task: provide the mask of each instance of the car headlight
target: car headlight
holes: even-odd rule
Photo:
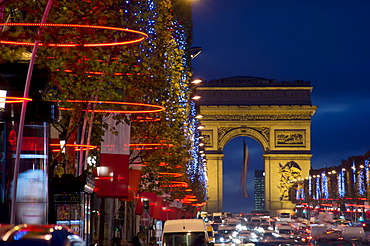
[[[241,240],[236,238],[234,238],[233,241],[234,243],[239,244],[241,243]]]

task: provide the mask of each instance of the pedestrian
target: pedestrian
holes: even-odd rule
[[[195,239],[194,246],[204,246],[205,244],[205,236],[202,234],[200,234],[196,240]]]
[[[146,236],[145,232],[141,231],[139,231],[136,236],[134,236],[132,240],[133,246],[147,246],[146,240]]]
[[[117,237],[113,237],[112,240],[112,244],[110,245],[115,246],[122,246],[121,242],[121,238]]]
[[[147,240],[146,233],[143,231],[139,231],[137,235],[139,239],[139,241],[141,245],[142,246],[147,246]]]
[[[151,237],[149,242],[149,246],[156,246],[157,244],[157,242],[156,237]]]

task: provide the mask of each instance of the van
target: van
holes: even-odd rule
[[[310,231],[311,231],[311,235],[313,240],[318,240],[324,238],[326,236],[327,228],[323,226],[311,226]]]
[[[366,235],[363,227],[347,227],[343,229],[342,236],[345,241],[346,240],[361,239],[365,239]]]
[[[201,219],[180,219],[176,220],[167,220],[164,225],[162,235],[162,246],[206,246],[204,245],[210,246],[214,246],[214,243],[210,243],[206,226],[205,222]]]

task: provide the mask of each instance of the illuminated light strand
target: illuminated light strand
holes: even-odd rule
[[[178,181],[167,181],[173,184],[164,185],[160,185],[160,187],[181,187],[188,188],[188,184],[186,182]]]
[[[321,198],[320,193],[321,195],[320,188],[320,180],[318,176],[316,179],[316,186],[315,191],[316,195],[315,199],[317,200]]]
[[[132,118],[131,122],[148,122],[153,121],[151,122],[160,121],[160,120],[159,118],[147,117],[137,117],[137,119],[133,120]]]
[[[49,27],[62,27],[85,28],[89,28],[120,31],[137,34],[142,36],[144,36],[140,38],[127,41],[116,42],[104,43],[90,43],[86,44],[64,43],[47,43],[46,46],[55,47],[80,47],[78,46],[87,47],[113,46],[114,46],[138,43],[149,37],[146,33],[139,31],[135,30],[116,27],[102,26],[87,25],[73,24],[68,24],[46,23],[0,23],[0,26],[26,26]],[[31,46],[35,45],[35,42],[22,42],[14,41],[0,40],[0,44],[17,45],[22,45]],[[38,46],[44,46],[44,43],[38,43]]]
[[[144,144],[141,143],[137,144],[130,144],[130,146],[165,146],[172,147],[175,145],[171,144],[157,143],[148,143]]]
[[[322,185],[322,192],[323,198],[327,200],[329,198],[328,185],[328,179],[326,175],[325,174],[324,172],[322,175],[321,183],[322,181],[321,187]]]
[[[365,181],[364,174],[364,169],[360,169],[359,173],[358,174],[358,191],[360,195],[364,195],[366,192],[365,184],[364,181]]]
[[[365,160],[365,164],[364,162],[365,166],[365,172],[366,182],[369,183],[370,182],[370,178],[369,175],[370,177],[369,172],[369,160]]]
[[[24,101],[32,101],[32,99],[31,98],[17,97],[0,97],[0,103],[22,103]],[[5,99],[5,100],[1,100],[1,99]],[[6,100],[8,99],[9,99],[11,100]]]
[[[112,75],[119,76],[123,76],[140,75],[149,75],[149,73],[113,73]],[[105,72],[88,71],[87,73],[85,70],[84,74],[101,75],[105,74]],[[70,73],[72,75],[78,76],[77,75],[75,72],[74,74],[72,70],[63,70],[63,72]],[[56,69],[55,71],[60,71],[60,69]]]
[[[64,144],[63,147],[65,146],[68,147],[75,147],[76,152],[77,151],[84,150],[91,150],[97,148],[97,146],[91,145],[75,144]],[[50,144],[51,147],[60,147],[60,144]],[[62,150],[57,149],[53,149],[52,152],[59,152]],[[80,147],[82,148],[79,148]]]
[[[91,110],[93,109],[85,110],[81,110],[86,112],[103,113],[116,113],[129,114],[150,113],[160,112],[165,110],[165,108],[166,107],[157,105],[140,103],[123,102],[109,101],[95,101],[75,100],[66,100],[66,102],[73,103],[87,103],[108,104],[126,105],[135,106],[139,106],[155,108],[156,109],[148,110],[107,110],[99,109]],[[67,108],[61,107],[58,109],[63,110],[72,110],[72,108]],[[53,100],[53,102],[63,102],[60,100]]]
[[[174,177],[180,177],[184,175],[181,173],[177,173],[163,172],[159,172],[160,175],[170,175]]]
[[[341,180],[341,186],[340,197],[342,197],[343,198],[346,194],[346,188],[345,175],[345,171],[343,170],[342,169],[340,174]]]
[[[116,57],[111,57],[113,58],[109,58],[109,60],[100,60],[102,59],[95,60],[93,61],[97,61],[99,62],[109,64],[110,62],[108,61],[113,60],[117,60],[117,61],[120,59]],[[76,59],[79,61],[83,60],[84,61],[91,61],[91,59],[86,58],[85,54],[83,57]],[[63,59],[64,61],[64,58],[60,57],[44,57],[42,58],[51,59]],[[124,63],[119,62],[113,62],[116,64],[129,65],[128,63],[122,62]],[[141,66],[135,65],[131,65],[134,67],[139,67]],[[78,54],[79,57],[82,55]],[[59,69],[58,70],[59,72]]]
[[[160,148],[157,147],[137,147],[133,148],[130,149],[134,150],[156,150]]]
[[[296,199],[299,200],[304,200],[305,198],[304,189],[304,185],[300,183],[298,185],[298,189],[296,191]]]
[[[103,180],[111,180],[116,179],[121,180],[128,179],[124,177],[109,177],[99,176],[94,178],[97,180],[100,180],[98,179]]]

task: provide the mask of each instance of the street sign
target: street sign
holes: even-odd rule
[[[140,218],[140,224],[145,227],[149,226],[150,222],[150,217],[149,213],[145,212],[143,212]]]

